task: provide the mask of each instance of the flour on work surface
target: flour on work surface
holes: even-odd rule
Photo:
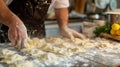
[[[120,53],[120,44],[117,42],[108,40],[103,38],[87,39],[82,39],[84,40],[76,38],[72,40],[71,39],[55,37],[48,37],[46,38],[41,39],[35,38],[29,39],[27,48],[20,50],[17,49],[9,45],[5,44],[0,44],[0,58],[2,58],[2,61],[1,59],[0,63],[5,63],[11,66],[12,67],[39,67],[40,64],[41,65],[49,65],[50,63],[54,64],[58,64],[60,60],[63,60],[63,58],[66,62],[65,58],[69,58],[69,57],[83,53],[86,53],[93,49],[95,49],[106,52],[115,52],[116,49],[116,52]],[[75,59],[70,60],[72,61]],[[34,61],[35,59],[35,63]],[[7,47],[4,47],[5,46]],[[3,47],[5,48],[2,48]],[[41,67],[43,66],[40,66]]]

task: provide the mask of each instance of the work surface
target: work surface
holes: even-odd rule
[[[65,38],[49,37],[48,38],[40,39],[40,40],[35,38],[30,41],[29,42],[29,47],[25,48],[27,49],[18,50],[18,49],[13,47],[9,44],[0,44],[0,67],[7,67],[5,66],[14,67],[47,67],[45,66],[52,67],[71,67],[75,66],[82,67],[98,67],[113,66],[117,64],[120,64],[120,43],[115,41],[107,40],[102,38],[86,39],[83,40],[79,39],[70,40]]]

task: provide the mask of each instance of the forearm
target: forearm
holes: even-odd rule
[[[14,20],[15,22],[15,18],[18,19],[16,18],[17,16],[12,13],[6,5],[3,0],[0,0],[0,23],[5,24],[3,25],[9,26],[12,22],[13,24],[13,18]]]
[[[68,27],[68,8],[58,8],[60,9],[55,9],[55,13],[57,21],[59,25],[60,30],[62,28]]]

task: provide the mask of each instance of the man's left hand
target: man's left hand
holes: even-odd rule
[[[69,28],[63,28],[59,31],[61,31],[61,35],[65,37],[73,39],[76,38],[85,39],[86,38],[85,35],[82,34],[77,32],[77,31],[74,30]]]

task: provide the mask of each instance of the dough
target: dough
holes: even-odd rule
[[[10,67],[39,67],[36,65],[31,61],[18,61],[14,63],[9,66]]]
[[[39,59],[39,61],[43,62],[43,63],[47,61],[50,62],[56,62],[61,58],[66,58],[76,54],[78,54],[82,52],[86,52],[87,50],[81,45],[80,47],[79,43],[80,45],[83,41],[81,39],[77,39],[77,38],[74,40],[67,39],[65,38],[49,37],[47,38],[40,39],[36,38],[33,38],[28,40],[27,48],[22,49],[21,52],[25,53],[27,55],[32,55],[30,56],[37,58],[35,59]],[[27,56],[23,56],[18,54],[17,52],[6,49],[2,49],[4,50],[0,51],[0,56],[2,56],[5,58],[0,62],[8,63],[6,64],[11,64],[16,67],[29,67],[28,65],[32,64],[35,65],[31,62],[29,62],[25,59],[27,59]],[[25,61],[24,63],[26,64],[23,64],[23,62],[24,60]],[[33,67],[35,67],[34,65]]]
[[[22,56],[18,54],[16,54],[16,52],[6,49],[2,49],[4,50],[0,51],[0,57],[4,58],[0,61],[0,62],[9,64],[12,63],[16,62],[17,61],[26,59],[26,57],[24,56]]]
[[[108,43],[103,43],[95,47],[99,48],[97,49],[102,49],[109,48],[113,47],[112,44]]]
[[[42,46],[42,44],[41,44],[39,39],[37,38],[32,38],[34,39],[29,39],[28,41],[27,48],[29,49],[30,48],[34,48]]]
[[[61,44],[65,41],[61,38],[53,37],[47,37],[49,38],[45,38],[45,41],[48,43],[53,43],[57,45]]]
[[[57,54],[50,53],[46,53],[48,54],[44,54],[40,56],[39,57],[38,59],[43,62],[47,61],[52,62],[57,62],[59,60],[59,56],[55,55]]]
[[[29,54],[33,56],[38,56],[44,54],[45,54],[45,52],[41,50],[37,49],[26,49],[28,50],[25,49],[21,51],[24,52],[27,54]]]

